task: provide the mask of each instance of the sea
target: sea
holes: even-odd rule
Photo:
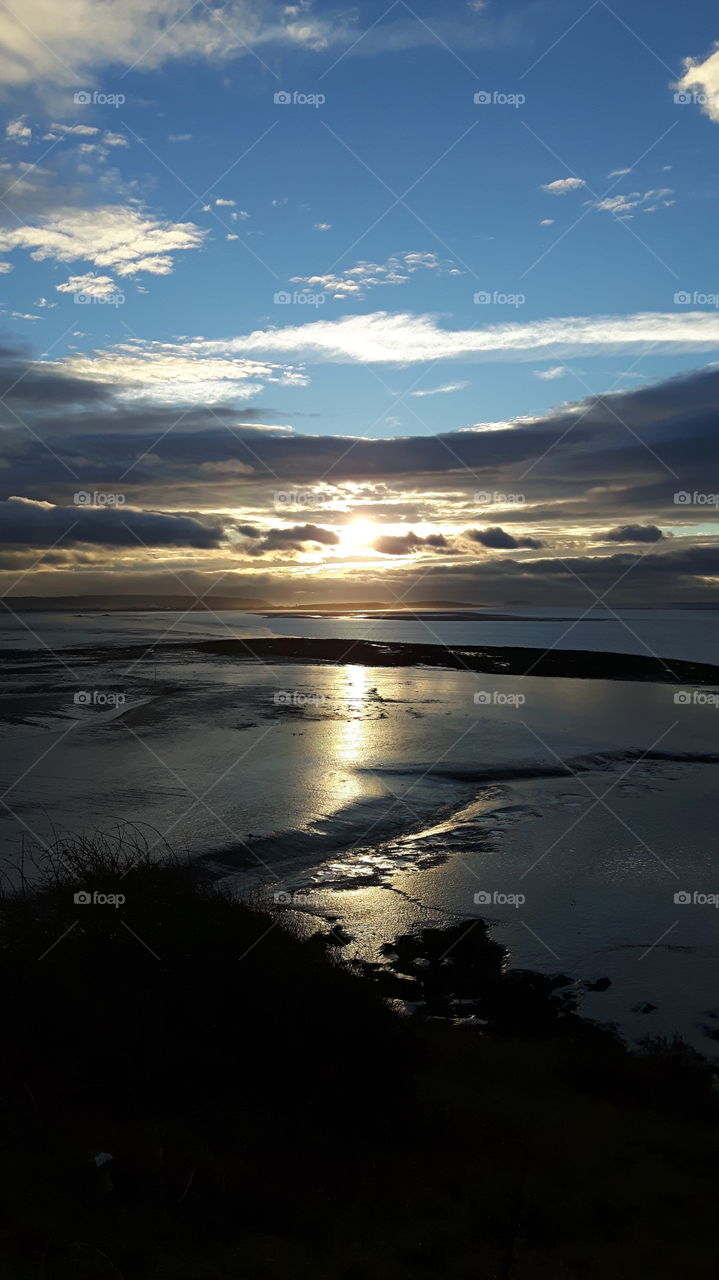
[[[381,945],[413,929],[478,918],[487,921],[513,966],[567,975],[576,981],[582,1013],[615,1026],[629,1041],[679,1034],[709,1057],[719,1052],[719,876],[715,816],[719,758],[719,689],[590,679],[494,676],[430,666],[368,668],[352,661],[351,640],[568,649],[647,655],[711,663],[719,656],[719,615],[711,610],[627,610],[604,612],[514,609],[498,618],[488,611],[381,617],[356,615],[288,616],[210,612],[32,613],[0,616],[4,679],[0,696],[2,876],[6,886],[34,876],[59,838],[131,831],[160,857],[167,849],[200,862],[230,889],[274,903],[300,933],[342,925],[346,958],[377,959]],[[345,664],[243,661],[193,650],[197,640],[273,636],[341,637],[349,642]]]

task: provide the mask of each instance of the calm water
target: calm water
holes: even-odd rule
[[[373,957],[379,944],[415,925],[479,916],[490,919],[518,965],[565,972],[581,979],[611,978],[610,990],[585,997],[586,1012],[618,1023],[629,1036],[677,1030],[708,1053],[716,1046],[708,1033],[719,1028],[719,912],[707,903],[675,904],[676,892],[719,893],[715,825],[719,712],[710,702],[674,703],[674,690],[663,685],[484,676],[459,671],[235,663],[181,652],[132,665],[110,649],[96,665],[97,646],[156,640],[224,634],[323,634],[398,640],[431,639],[420,622],[285,619],[127,614],[119,618],[26,615],[33,636],[13,619],[3,621],[4,646],[42,652],[42,670],[32,658],[11,662],[0,701],[3,867],[11,879],[21,853],[70,831],[140,822],[150,842],[166,838],[177,850],[208,859],[218,875],[238,885],[288,895],[294,918],[315,929],[318,916],[340,915],[354,939],[348,951]],[[717,622],[709,613],[635,613],[624,618],[635,634],[662,656],[714,660]],[[567,622],[431,623],[441,641],[535,644],[555,643]],[[620,622],[581,623],[565,640],[572,647],[644,651]],[[87,656],[56,658],[44,648],[87,644]]]
[[[267,618],[257,614],[219,613],[132,612],[107,614],[28,613],[19,618],[0,614],[0,648],[56,648],[82,644],[117,645],[163,639],[171,642],[195,639],[282,635],[374,639],[379,641],[567,648],[673,657],[696,661],[719,662],[719,610],[621,610],[616,617],[592,614],[580,622],[582,611],[554,609],[515,610],[513,621],[490,621],[478,611],[476,621],[394,620],[355,617]],[[552,620],[536,621],[541,614]]]

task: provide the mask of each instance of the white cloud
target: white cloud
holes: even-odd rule
[[[549,381],[558,379],[566,376],[569,372],[568,367],[561,365],[557,365],[544,370],[534,370],[534,375],[539,379]]]
[[[81,275],[71,276],[65,283],[55,286],[57,292],[72,294],[84,294],[92,297],[104,299],[113,296],[118,292],[116,284],[112,277],[100,275],[93,273],[86,273]]]
[[[580,189],[586,185],[585,181],[576,177],[570,177],[556,180],[547,184],[542,185],[541,189],[546,192],[555,195],[562,195],[574,190]]]
[[[323,232],[332,229],[332,224],[326,223],[324,222],[314,223],[314,229]]]
[[[77,354],[53,363],[57,367],[75,376],[108,382],[115,386],[119,393],[131,399],[152,395],[170,403],[188,404],[226,403],[230,401],[247,402],[261,393],[265,383],[294,387],[307,385],[308,379],[305,373],[290,366],[223,354],[205,354],[200,342],[143,342],[134,339],[106,350],[95,351],[91,355]]]
[[[34,225],[0,229],[0,253],[17,248],[29,250],[34,261],[43,261],[50,258],[67,264],[83,258],[98,267],[110,268],[122,276],[132,276],[139,272],[166,275],[174,268],[172,253],[201,247],[207,233],[192,223],[173,223],[134,208],[119,206],[102,206],[95,208],[59,208],[42,215]]]
[[[540,223],[541,226],[550,226],[555,224],[555,219],[543,219]]]
[[[635,210],[640,210],[646,213],[653,213],[659,209],[672,206],[676,201],[666,198],[674,194],[673,189],[652,189],[644,193],[636,192],[620,194],[597,201],[593,207],[599,211],[607,211],[619,217],[632,217]]]
[[[611,171],[608,175],[609,178],[625,176],[631,172],[631,168],[621,168]]]
[[[432,388],[410,392],[411,397],[427,397],[429,396],[449,394],[466,389],[470,384],[465,381],[445,384]]]
[[[412,274],[423,269],[435,271],[439,274],[459,274],[453,263],[439,259],[435,253],[422,253],[413,251],[391,257],[385,264],[361,261],[354,266],[339,274],[330,272],[323,275],[301,276],[291,277],[291,282],[303,284],[316,291],[330,293],[334,298],[364,297],[368,290],[379,285],[400,285],[406,283]]]
[[[684,74],[675,87],[678,92],[696,94],[698,103],[706,115],[714,121],[719,122],[719,42],[711,53],[704,61],[688,58],[684,62]]]
[[[290,355],[296,359],[310,359],[318,362],[347,363],[407,364],[429,360],[523,361],[546,357],[548,345],[558,357],[579,353],[588,355],[654,348],[657,353],[705,352],[715,350],[719,339],[719,312],[679,311],[667,313],[640,313],[622,316],[560,317],[522,323],[506,322],[468,330],[440,329],[435,316],[381,312],[256,331],[247,335],[216,341],[194,340],[188,348],[201,355]]]
[[[28,145],[32,138],[32,129],[27,123],[27,119],[24,115],[9,122],[6,127],[5,136],[7,140],[24,146]]]
[[[10,273],[13,269],[13,264],[9,262],[5,261],[0,261],[0,275],[6,274]]]
[[[127,0],[115,4],[102,0],[63,0],[62,5],[48,0],[23,0],[21,20],[3,6],[0,10],[0,84],[11,90],[23,85],[82,89],[94,82],[98,68],[139,66],[142,71],[151,71],[182,57],[203,58],[213,64],[271,43],[314,49],[327,48],[332,41],[341,43],[354,28],[345,20],[334,21],[331,14],[319,19],[306,12],[299,15],[271,13],[268,6],[251,0],[224,0],[211,7],[202,3],[188,10],[187,0]]]
[[[231,199],[217,198],[215,201],[215,205],[218,207],[234,207],[237,202]]]
[[[76,123],[70,126],[60,123],[52,123],[49,127],[49,132],[43,138],[44,141],[56,140],[59,136],[65,136],[74,135],[87,137],[96,135],[100,132],[99,127],[92,126]]]
[[[129,142],[125,135],[110,131],[106,131],[103,136],[103,145],[111,147],[129,147]]]
[[[183,134],[168,135],[168,141],[172,143],[188,142],[192,140],[193,136],[190,132]]]

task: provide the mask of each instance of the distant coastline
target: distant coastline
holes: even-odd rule
[[[241,662],[358,665],[374,667],[432,667],[500,676],[561,678],[663,683],[699,686],[719,686],[719,665],[669,658],[585,650],[505,646],[497,647],[372,641],[348,638],[285,636],[252,636],[248,637],[114,646],[83,645],[60,650],[69,659],[81,657],[85,663],[99,664],[108,661],[159,661],[182,653],[237,660]],[[40,670],[56,662],[41,651],[7,649],[0,651],[5,662],[22,659]]]

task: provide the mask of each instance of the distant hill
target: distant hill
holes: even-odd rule
[[[194,596],[168,595],[109,594],[101,595],[39,597],[9,596],[0,601],[6,609],[16,612],[36,612],[40,611],[69,612],[86,611],[90,612],[139,611],[182,611],[186,610],[213,611],[254,611],[272,608],[268,601],[262,598],[208,596],[203,600],[197,600]]]
[[[311,602],[282,606],[285,611],[310,612],[327,612],[338,613],[347,612],[390,611],[397,612],[402,610],[413,611],[420,609],[442,609],[446,610],[475,609],[481,606],[452,600],[419,600],[399,598],[391,601],[355,601]]]

